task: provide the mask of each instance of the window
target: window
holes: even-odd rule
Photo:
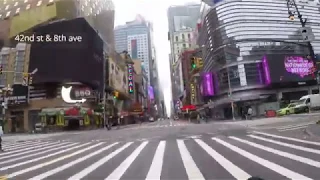
[[[184,40],[185,39],[185,35],[183,33],[182,35],[182,39]]]
[[[186,48],[186,44],[183,44],[183,48]]]
[[[180,41],[179,40],[178,36],[175,37],[176,41]]]
[[[14,79],[14,83],[22,83],[23,79],[24,66],[25,52],[26,51],[17,51],[16,56],[15,65],[15,69],[14,67],[16,74],[15,72]]]
[[[191,39],[191,36],[189,32],[188,35],[188,39]]]
[[[9,54],[3,54],[1,55],[0,56],[0,63],[3,69],[3,71],[6,71],[8,66],[9,56]],[[4,74],[0,75],[0,85],[2,86],[6,86],[6,79],[7,73],[2,73]]]
[[[247,84],[250,85],[264,84],[264,78],[262,64],[260,63],[251,63],[249,64],[244,64],[244,68]]]

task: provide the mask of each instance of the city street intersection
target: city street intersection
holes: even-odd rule
[[[252,176],[257,176],[267,179],[319,179],[320,157],[320,138],[307,135],[302,129],[295,129],[288,131],[279,131],[278,127],[302,127],[302,123],[311,125],[318,116],[314,116],[310,118],[303,118],[304,122],[296,117],[275,120],[269,119],[270,123],[265,120],[227,122],[217,122],[206,124],[193,124],[183,121],[166,120],[111,130],[94,130],[90,131],[58,133],[54,135],[46,134],[33,135],[25,135],[25,138],[16,136],[18,142],[11,137],[4,137],[4,152],[0,154],[0,175],[8,179],[29,179],[36,180],[47,179],[51,180],[60,179],[119,179],[138,180],[147,179],[151,180],[158,179],[198,179],[246,179]]]

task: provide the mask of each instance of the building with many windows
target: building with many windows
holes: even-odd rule
[[[301,29],[301,24],[296,14],[294,20],[288,18],[288,9],[286,1],[276,0],[268,1],[268,3],[260,1],[242,1],[238,0],[224,1],[214,1],[204,0],[202,4],[202,9],[201,25],[198,42],[200,47],[202,47],[202,55],[204,62],[203,71],[212,73],[215,92],[213,96],[207,97],[207,101],[212,101],[209,106],[216,110],[221,108],[221,116],[231,118],[231,101],[235,102],[237,107],[235,114],[239,115],[241,108],[250,105],[254,106],[254,114],[258,115],[262,114],[268,109],[275,109],[279,108],[279,101],[287,100],[288,101],[298,99],[303,95],[310,93],[318,93],[316,85],[315,87],[313,57],[308,56],[310,52],[305,42],[302,38]],[[308,19],[306,26],[311,28],[315,38],[312,42],[313,49],[316,54],[320,53],[320,28],[319,23],[320,19],[319,2],[315,1],[297,1],[297,5],[301,14]],[[311,68],[306,69],[296,68],[299,67],[307,67],[302,63],[307,63]],[[293,71],[288,65],[296,66]],[[301,75],[300,71],[309,73]],[[296,13],[295,10],[291,8],[292,12]]]
[[[0,86],[4,89],[9,86],[13,89],[13,93],[3,94],[1,100],[9,100],[6,115],[8,121],[6,124],[6,131],[17,132],[32,131],[36,122],[42,122],[61,128],[68,126],[68,122],[61,113],[59,116],[53,115],[58,113],[62,110],[66,110],[75,104],[67,104],[61,98],[61,90],[64,85],[73,86],[71,93],[73,98],[79,98],[79,95],[91,99],[81,106],[85,109],[92,109],[103,93],[104,79],[102,71],[104,71],[103,60],[106,54],[112,57],[112,53],[114,50],[114,36],[113,32],[114,20],[114,7],[111,0],[4,0],[0,2],[0,63],[3,68],[3,72],[0,76]],[[53,36],[56,34],[62,34],[68,37],[72,36],[76,37],[81,35],[81,42],[72,44],[65,42],[61,42],[58,44],[45,42],[37,43],[29,38],[21,38],[28,36],[49,35]],[[19,102],[23,95],[15,96],[15,92],[19,89],[16,85],[28,83],[28,78],[30,84],[27,91],[23,96],[25,99],[24,104]],[[88,118],[83,114],[84,119],[78,121],[78,125],[85,126],[90,124]],[[35,72],[32,76],[32,82],[30,72]]]
[[[137,15],[136,19],[134,21],[128,22],[124,25],[119,26],[115,28],[115,39],[116,51],[120,52],[125,51],[123,50],[127,51],[133,59],[138,59],[142,62],[141,64],[147,76],[147,83],[145,89],[148,89],[148,93],[149,101],[147,105],[149,109],[155,107],[153,105],[160,106],[159,95],[158,74],[156,60],[156,52],[154,44],[153,35],[153,25],[149,22],[144,19],[141,15]]]
[[[193,33],[196,27],[196,23],[199,17],[200,13],[200,4],[191,4],[189,5],[175,6],[169,7],[167,13],[169,26],[168,39],[170,42],[170,50],[171,50],[169,58],[170,60],[170,66],[172,89],[172,95],[173,101],[175,105],[180,100],[184,93],[185,87],[183,80],[183,75],[182,64],[179,60],[182,52],[187,49],[194,48],[195,44],[192,43],[193,37]]]
[[[153,32],[151,23],[146,21],[141,15],[137,15],[136,19],[134,21],[128,22],[125,25],[117,26],[114,31],[115,37],[115,41],[116,51],[119,52],[127,51],[133,59],[140,59],[143,63],[144,68],[148,75],[148,83],[150,86],[151,72],[150,72],[152,57],[152,46],[151,37]]]

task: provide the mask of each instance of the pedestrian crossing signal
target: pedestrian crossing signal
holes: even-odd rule
[[[28,86],[28,73],[23,73],[23,86]]]
[[[33,81],[33,77],[31,75],[29,78],[28,84],[31,85]]]

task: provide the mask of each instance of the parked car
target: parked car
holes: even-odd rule
[[[277,111],[277,115],[281,116],[285,115],[294,114],[295,112],[295,108],[297,104],[296,103],[292,103],[288,105],[288,106]]]

